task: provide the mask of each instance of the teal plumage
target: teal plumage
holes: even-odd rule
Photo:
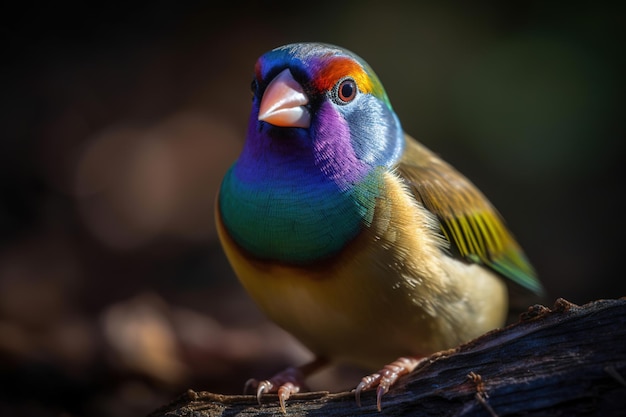
[[[538,294],[543,291],[532,267],[499,215],[485,197],[468,179],[405,133],[378,78],[363,59],[344,49],[327,44],[302,43],[279,47],[258,58],[252,85],[253,101],[246,141],[240,156],[225,176],[217,198],[216,220],[221,243],[240,281],[268,316],[299,339],[319,357],[313,364],[287,371],[256,384],[258,398],[266,391],[278,391],[283,411],[285,400],[303,384],[302,379],[328,361],[351,361],[374,369],[401,357],[380,372],[364,378],[357,388],[357,398],[362,389],[377,387],[379,409],[381,397],[400,375],[413,369],[420,357],[451,347],[503,324],[508,309],[507,284]]]
[[[225,225],[232,225],[233,235],[240,245],[256,257],[267,259],[276,259],[290,263],[303,263],[317,261],[338,253],[348,241],[352,240],[359,232],[363,224],[370,222],[377,192],[378,175],[375,171],[364,178],[363,183],[347,192],[341,191],[327,183],[322,182],[312,189],[300,187],[298,176],[291,172],[289,177],[276,178],[270,181],[276,186],[270,189],[264,186],[260,188],[249,187],[236,179],[236,172],[230,171],[225,177],[222,186],[224,197],[220,208]],[[272,200],[272,205],[265,204]]]

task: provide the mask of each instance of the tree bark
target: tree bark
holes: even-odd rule
[[[375,392],[363,392],[360,409],[356,404],[353,392],[330,393],[314,392],[294,395],[287,402],[287,415],[328,416],[367,415],[378,416],[583,416],[626,416],[626,298],[612,300],[598,300],[580,307],[559,298],[552,309],[537,305],[529,308],[516,323],[502,329],[495,330],[453,350],[437,353],[421,363],[413,373],[399,380],[382,399],[382,412],[376,411]],[[190,390],[171,403],[152,413],[148,417],[211,416],[283,416],[275,395],[265,395],[260,406],[254,396],[223,395]]]

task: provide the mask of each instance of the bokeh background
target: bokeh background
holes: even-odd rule
[[[288,365],[302,363],[311,356],[288,335],[266,321],[237,283],[217,242],[213,222],[213,200],[221,177],[242,147],[250,103],[249,86],[254,63],[259,54],[280,44],[297,41],[323,41],[345,46],[368,60],[380,77],[406,130],[469,176],[498,207],[536,267],[548,291],[550,304],[559,296],[576,303],[626,295],[622,272],[624,128],[624,14],[619,2],[484,2],[477,4],[430,1],[417,2],[317,1],[313,3],[275,2],[111,2],[20,6],[3,12],[0,99],[0,416],[141,416],[190,389],[238,394],[248,377],[266,377]]]

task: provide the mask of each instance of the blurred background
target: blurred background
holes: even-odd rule
[[[228,1],[218,6],[204,2],[109,2],[63,5],[58,2],[3,11],[0,93],[0,385],[0,416],[142,416],[189,389],[239,394],[248,377],[266,377],[288,365],[304,363],[311,356],[288,335],[266,321],[237,283],[218,244],[213,223],[213,201],[220,179],[242,146],[250,104],[249,86],[256,57],[270,48],[294,41],[323,41],[345,46],[365,58],[378,73],[406,130],[472,179],[501,211],[538,271],[548,291],[549,306],[558,296],[580,304],[601,298],[626,296],[624,280],[619,270],[624,223],[621,200],[624,150],[624,98],[623,7],[617,2],[483,2],[479,5],[450,2],[343,2],[319,0],[309,4]]]

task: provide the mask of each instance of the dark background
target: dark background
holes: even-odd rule
[[[626,296],[621,264],[623,231],[624,84],[623,9],[614,2],[484,2],[478,5],[437,2],[247,2],[232,1],[216,5],[198,2],[48,4],[3,10],[0,85],[0,382],[0,414],[16,416],[142,416],[190,388],[237,394],[248,377],[265,377],[290,364],[303,363],[310,355],[287,335],[265,320],[235,280],[216,239],[213,223],[213,200],[221,177],[242,146],[250,103],[249,87],[255,58],[270,48],[294,41],[324,41],[347,47],[366,59],[379,75],[406,130],[469,176],[501,211],[545,283],[550,304],[559,296],[576,303]],[[319,385],[338,380],[339,376],[328,375]]]

